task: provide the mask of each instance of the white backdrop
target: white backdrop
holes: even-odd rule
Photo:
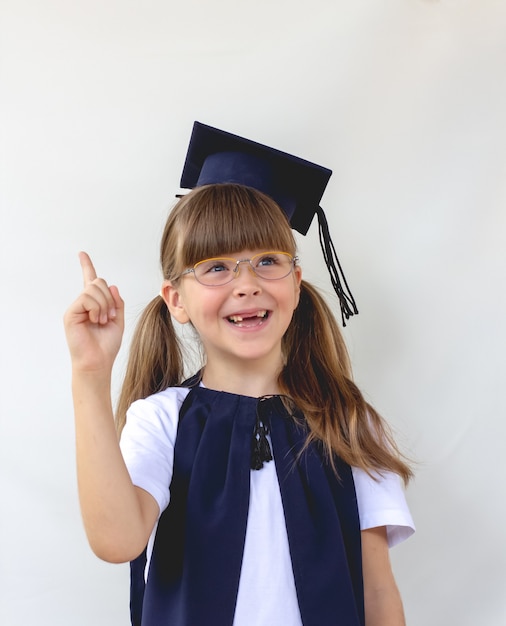
[[[506,556],[504,531],[505,349],[506,2],[498,0],[255,0],[187,0],[177,3],[166,0],[0,0],[1,91],[1,214],[0,245],[2,282],[0,432],[0,623],[4,626],[125,626],[128,622],[128,568],[101,563],[90,552],[83,534],[76,495],[69,362],[62,329],[62,313],[81,288],[77,250],[89,250],[100,272],[119,285],[127,304],[129,334],[138,313],[159,288],[158,241],[167,212],[173,201],[194,119],[286,150],[334,169],[323,203],[346,274],[362,313],[345,329],[357,380],[370,400],[392,421],[407,452],[417,459],[417,476],[407,493],[418,530],[416,536],[391,552],[410,626],[504,626],[506,622]],[[330,291],[313,226],[300,245],[305,276]],[[126,349],[117,370],[117,386]]]

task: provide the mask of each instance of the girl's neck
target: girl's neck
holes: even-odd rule
[[[251,363],[245,364],[241,367],[233,366],[232,368],[230,364],[219,364],[208,363],[204,368],[203,373],[202,382],[207,388],[245,396],[258,397],[280,393],[278,382],[278,377],[282,367],[278,365],[274,368],[266,369],[263,365],[257,368],[252,366]]]

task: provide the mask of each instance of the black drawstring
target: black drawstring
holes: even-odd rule
[[[348,285],[335,250],[335,248],[331,238],[327,220],[322,208],[318,206],[317,213],[319,228],[319,237],[324,259],[330,275],[332,285],[339,299],[343,326],[346,326],[345,320],[358,313],[357,307]]]
[[[269,433],[268,418],[265,409],[269,406],[266,402],[270,397],[268,396],[263,398],[259,398],[257,405],[255,426],[253,434],[251,452],[251,469],[255,470],[259,470],[263,468],[263,464],[272,460],[272,453],[267,436]]]

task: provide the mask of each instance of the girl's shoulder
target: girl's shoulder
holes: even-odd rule
[[[146,428],[160,430],[173,434],[177,429],[179,418],[179,412],[184,401],[190,390],[188,387],[169,387],[162,391],[151,395],[145,398],[134,401],[127,411],[126,428],[130,425],[136,424],[141,428]]]
[[[186,386],[176,386],[174,387],[169,387],[161,391],[151,395],[143,399],[138,400],[133,403],[132,406],[138,404],[142,405],[143,404],[159,407],[162,409],[172,409],[176,407],[179,409],[191,389]]]
[[[157,409],[164,411],[172,411],[175,409],[179,411],[186,397],[190,391],[190,387],[168,387],[162,391],[159,391],[148,396],[132,402],[130,409]]]

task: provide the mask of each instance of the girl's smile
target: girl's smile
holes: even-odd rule
[[[241,328],[256,328],[262,325],[269,315],[269,311],[265,310],[251,311],[247,311],[230,315],[227,319],[236,327]]]

